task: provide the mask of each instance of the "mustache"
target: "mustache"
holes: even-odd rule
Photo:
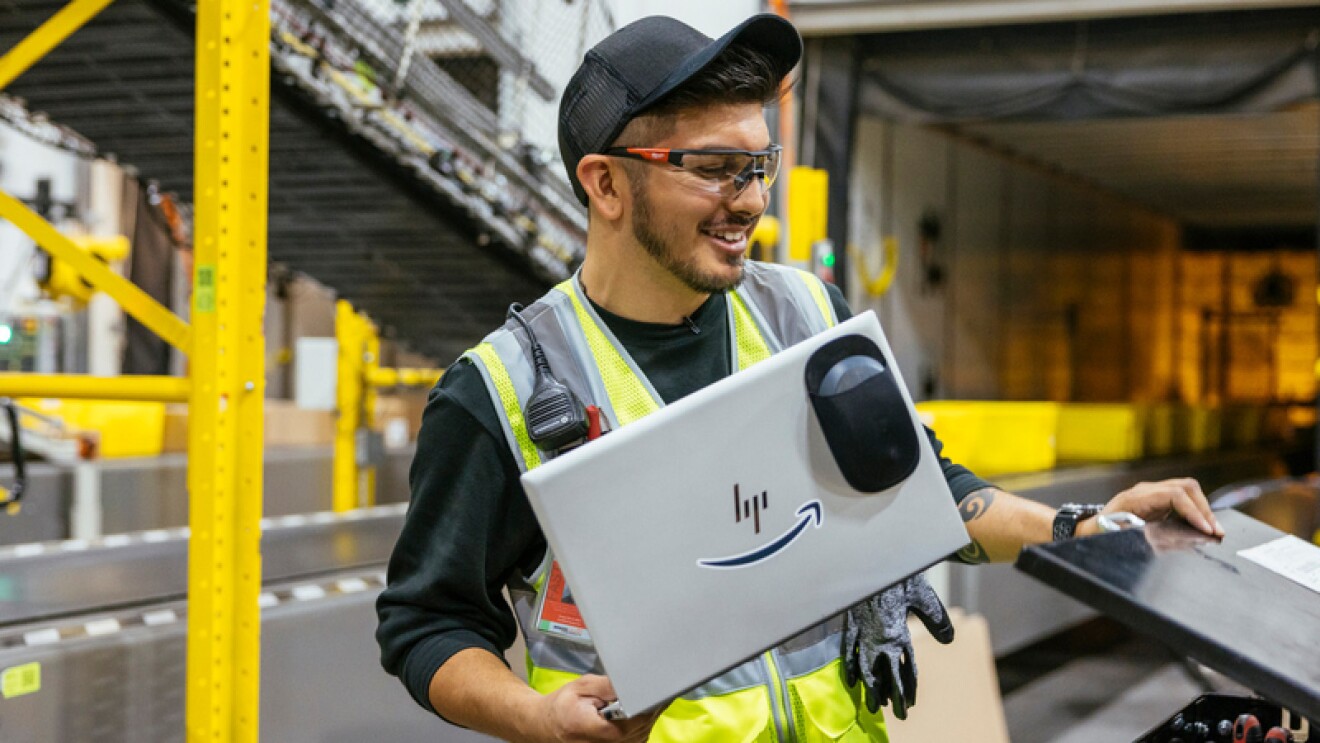
[[[708,223],[700,225],[700,229],[710,231],[733,230],[745,230],[755,224],[756,219],[741,219],[739,220],[727,220],[716,223]]]

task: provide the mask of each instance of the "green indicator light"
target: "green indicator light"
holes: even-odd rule
[[[833,253],[826,253],[822,258],[822,265],[826,267],[833,267],[835,264],[835,257]]]
[[[13,333],[11,327],[6,324],[0,324],[0,345],[7,344],[12,340]]]

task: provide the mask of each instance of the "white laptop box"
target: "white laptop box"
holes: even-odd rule
[[[899,374],[874,312],[867,312],[523,475],[522,482],[626,714],[635,715],[665,702],[896,582],[947,557],[970,540],[900,377],[897,381],[921,447],[920,462],[910,478],[888,490],[869,495],[852,489],[844,480],[827,447],[805,389],[804,367],[812,352],[835,337],[852,333],[870,337],[884,353],[888,373]]]

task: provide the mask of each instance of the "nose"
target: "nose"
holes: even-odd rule
[[[769,188],[767,184],[766,173],[762,170],[755,170],[740,189],[735,186],[735,192],[726,199],[731,212],[739,213],[760,214],[768,207],[769,199]]]

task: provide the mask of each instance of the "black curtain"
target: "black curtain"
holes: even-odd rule
[[[1228,12],[1127,18],[1064,23],[937,30],[860,36],[862,74],[861,111],[892,120],[946,122],[997,120],[1055,120],[1199,113],[1268,112],[1316,96],[1317,43],[1320,39],[1320,7],[1293,10]]]
[[[130,237],[132,244],[128,276],[129,280],[166,307],[171,305],[174,247],[169,228],[157,207],[150,203],[147,191],[135,180],[126,178],[123,201],[126,218],[120,222],[131,226]],[[153,332],[131,317],[125,315],[126,327],[123,367],[123,374],[169,375],[170,371],[170,352],[168,344]]]

